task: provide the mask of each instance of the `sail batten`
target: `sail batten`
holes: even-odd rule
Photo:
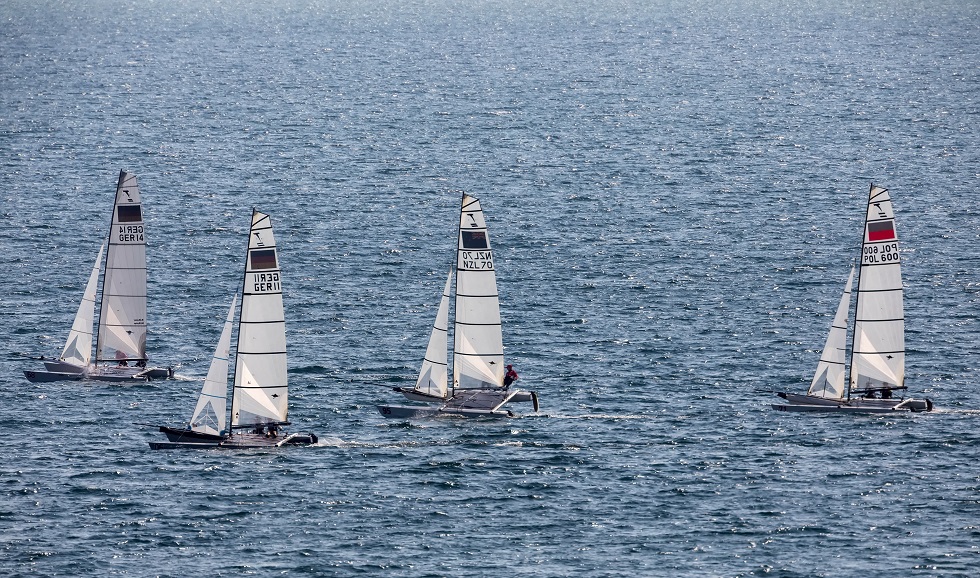
[[[103,284],[96,352],[96,360],[111,362],[146,361],[146,345],[147,281],[144,227],[139,189],[135,175],[122,170],[119,177],[111,222]]]
[[[253,210],[244,275],[232,404],[232,426],[237,427],[286,422],[288,410],[288,391],[285,322],[282,296],[281,271],[270,216]]]

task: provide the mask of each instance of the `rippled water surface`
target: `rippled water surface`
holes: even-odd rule
[[[0,5],[0,248],[8,263],[0,281],[2,459],[0,463],[0,569],[5,575],[576,576],[974,576],[980,566],[980,508],[978,371],[980,116],[980,8],[974,2],[642,2],[421,0],[72,2],[11,0]],[[293,427],[319,433],[319,447],[247,452],[152,452],[146,444],[160,435],[138,423],[182,423],[189,417],[232,294],[238,289],[251,207],[272,214],[284,265]],[[542,399],[542,412],[507,421],[385,421],[373,406],[397,400],[387,387],[413,383],[451,258],[461,189],[482,199],[495,248],[508,358]],[[871,181],[891,189],[903,245],[909,388],[941,409],[929,415],[811,416],[773,412],[774,391],[806,389],[859,240],[866,194]],[[150,357],[177,367],[178,380],[136,385],[26,383],[27,356],[58,354],[106,226],[116,177],[122,167],[139,175],[149,234]]]

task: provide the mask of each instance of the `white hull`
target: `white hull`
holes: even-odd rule
[[[933,406],[931,400],[918,400],[910,398],[902,399],[854,398],[847,400],[830,399],[814,396],[786,393],[779,393],[778,396],[786,400],[787,404],[773,404],[773,408],[781,411],[804,412],[876,413],[888,413],[898,411],[910,411],[914,412],[931,411]]]

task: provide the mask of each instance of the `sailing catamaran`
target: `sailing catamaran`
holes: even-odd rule
[[[447,353],[449,308],[453,271],[449,272],[415,388],[393,388],[410,400],[437,403],[439,407],[383,405],[377,407],[384,417],[403,418],[446,415],[506,417],[514,415],[501,407],[510,402],[531,402],[538,411],[537,393],[510,388],[504,385],[505,370],[499,304],[493,260],[484,214],[478,199],[463,193],[456,250],[453,364],[453,387],[448,385],[448,357]]]
[[[231,427],[226,427],[225,403],[227,391],[231,336],[237,296],[233,299],[206,378],[191,420],[185,428],[159,426],[159,430],[167,435],[169,442],[149,442],[151,449],[262,448],[290,445],[309,445],[317,443],[317,436],[311,433],[286,434],[281,428],[288,424],[288,395],[285,324],[281,284],[281,273],[270,216],[253,210],[246,260],[239,320],[234,383],[231,406]]]
[[[144,227],[139,190],[135,175],[121,170],[118,182],[111,222],[102,288],[100,313],[95,351],[95,363],[92,362],[92,330],[100,266],[105,245],[101,248],[61,356],[56,360],[44,361],[45,371],[25,371],[25,376],[32,382],[91,379],[105,381],[129,381],[173,377],[173,368],[147,368],[146,341],[146,290],[147,284]]]
[[[781,411],[810,412],[880,413],[896,411],[931,411],[932,401],[905,398],[900,395],[906,390],[903,297],[899,248],[892,203],[887,190],[871,184],[862,247],[851,352],[850,375],[845,388],[847,328],[854,268],[849,276],[822,354],[810,386],[805,395],[779,392],[778,396],[786,400],[787,404],[774,404],[773,408]]]

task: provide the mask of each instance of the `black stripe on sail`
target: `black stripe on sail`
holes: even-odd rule
[[[902,318],[875,319],[868,319],[864,318],[860,319],[856,319],[856,322],[867,323],[885,322],[889,322],[904,321],[904,317]]]
[[[267,321],[241,321],[239,325],[262,324],[284,323],[284,320],[271,320]]]
[[[475,326],[489,326],[487,327],[496,326],[500,326],[503,324],[499,323],[484,323],[464,322],[456,320],[456,325]]]
[[[499,298],[499,294],[485,295],[462,294],[457,293],[457,298],[461,297],[466,298]]]
[[[503,355],[499,353],[467,353],[455,351],[454,355],[468,356],[479,357],[502,357]]]

